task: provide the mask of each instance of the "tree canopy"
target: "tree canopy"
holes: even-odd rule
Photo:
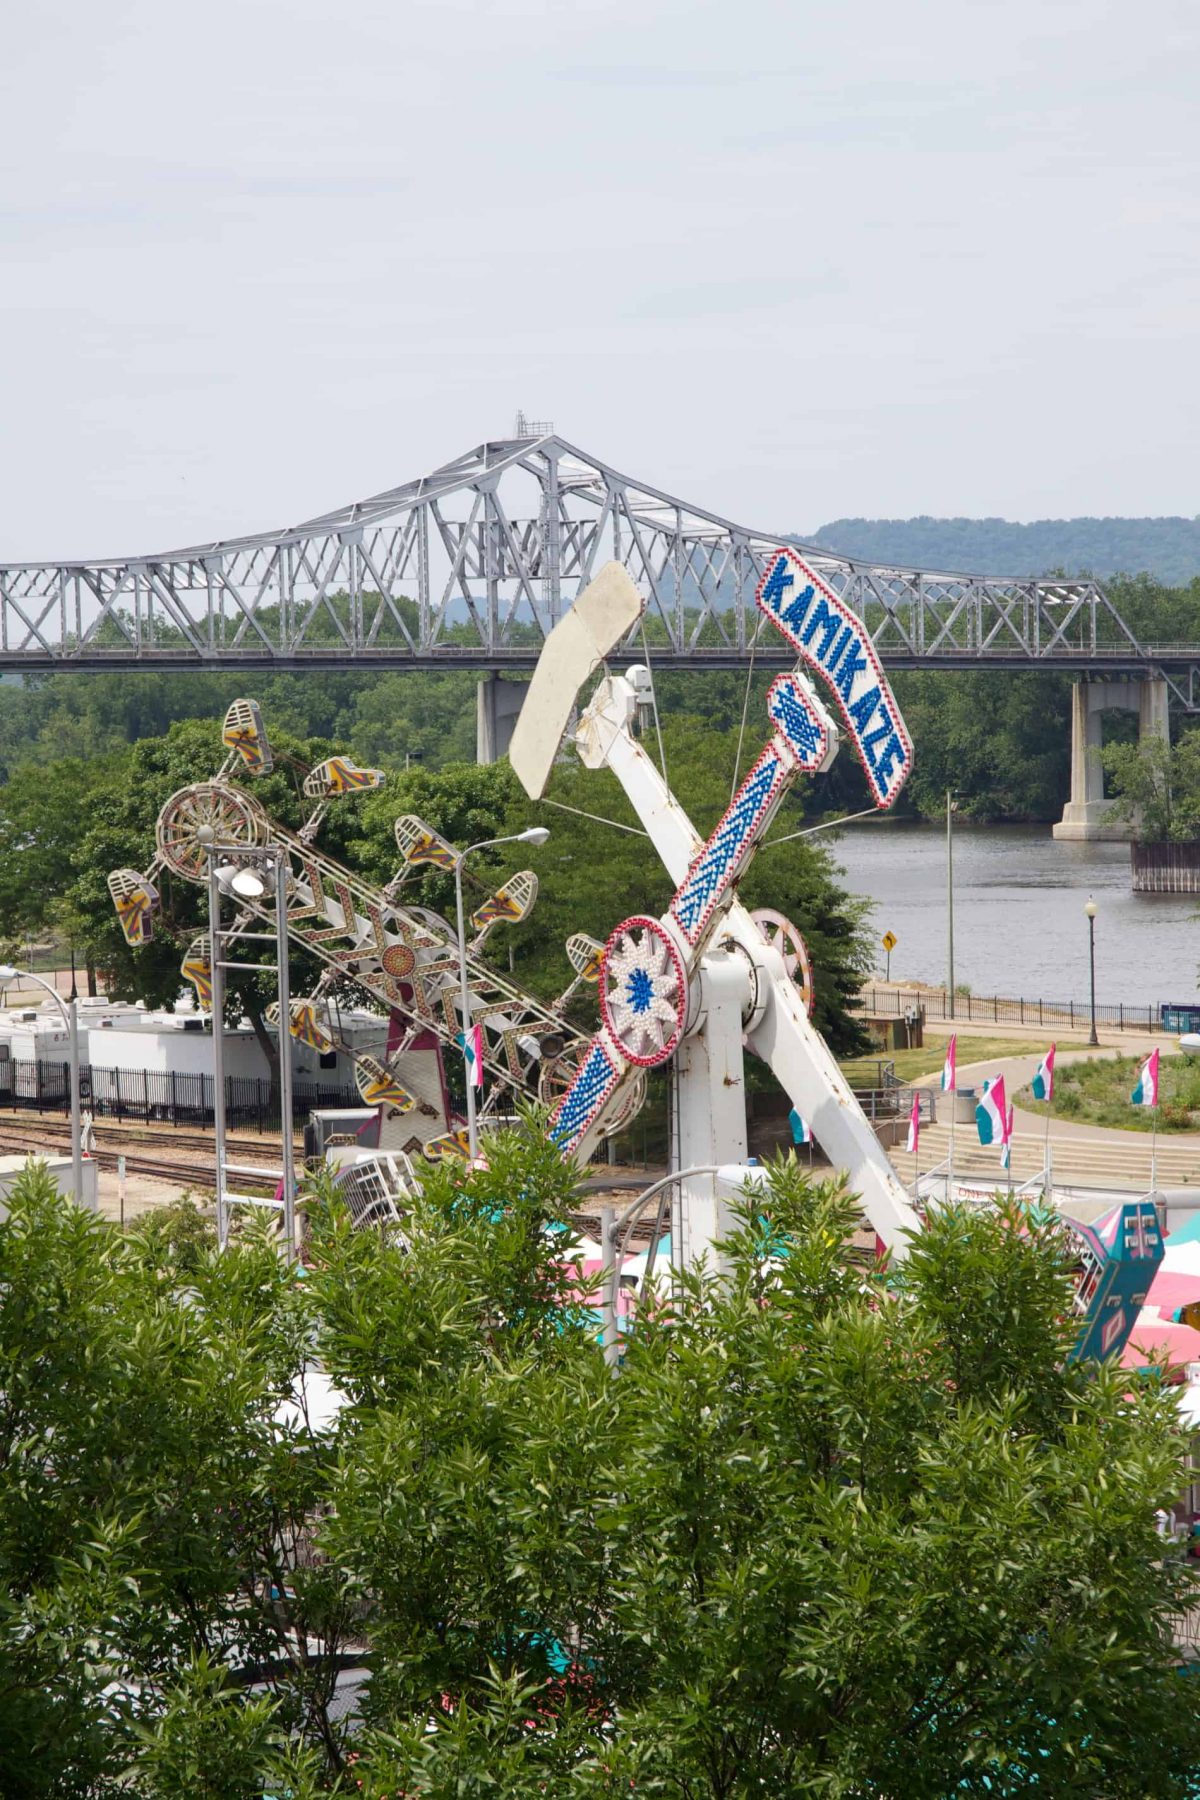
[[[310,1267],[298,1280],[255,1230],[220,1257],[186,1218],[123,1235],[58,1198],[42,1172],[21,1178],[0,1231],[0,1788],[10,1800],[351,1795],[656,1795],[673,1800],[809,1794],[859,1800],[1050,1794],[1183,1800],[1200,1769],[1200,1717],[1171,1652],[1170,1623],[1192,1594],[1186,1565],[1164,1549],[1153,1519],[1186,1479],[1175,1402],[1162,1380],[1066,1363],[1067,1278],[1053,1225],[1012,1207],[936,1213],[908,1261],[887,1273],[856,1266],[845,1252],[856,1209],[844,1191],[784,1161],[728,1242],[729,1275],[699,1270],[642,1312],[617,1376],[607,1368],[560,1231],[578,1204],[574,1178],[533,1121],[489,1146],[490,1167],[465,1180],[442,1168],[415,1201],[401,1241],[352,1231],[333,1199],[310,1196]],[[318,1363],[344,1398],[331,1422],[305,1411]],[[333,1698],[347,1663],[366,1673],[349,1714]]]
[[[551,783],[551,805],[535,806],[526,799],[508,764],[449,763],[435,769],[420,762],[392,773],[383,789],[333,805],[321,827],[320,847],[382,885],[394,875],[399,860],[392,829],[399,814],[415,811],[457,845],[513,834],[536,821],[551,826],[552,838],[543,851],[517,846],[473,860],[471,871],[493,884],[529,861],[541,878],[539,901],[523,924],[494,934],[486,952],[545,1000],[553,999],[571,979],[564,941],[582,929],[604,940],[621,919],[641,910],[663,911],[673,887],[613,778],[564,761]],[[163,872],[163,912],[152,945],[133,951],[124,943],[105,882],[114,867],[145,868],[153,855],[156,814],[173,791],[211,776],[223,760],[218,720],[180,720],[161,735],[91,762],[66,759],[19,771],[0,792],[0,846],[8,848],[0,878],[0,935],[13,939],[60,923],[107,977],[110,993],[170,1006],[180,990],[180,950],[206,921],[207,898],[200,887]],[[806,936],[817,972],[818,1022],[838,1051],[864,1048],[851,1006],[871,957],[864,930],[865,908],[839,889],[833,857],[823,849],[797,841],[763,850],[742,887],[743,899],[788,913]],[[679,713],[666,721],[665,740],[673,784],[700,831],[710,830],[728,804],[736,745],[732,736],[702,718]],[[279,761],[270,776],[244,783],[279,822],[294,829],[308,810],[288,758],[314,764],[336,748],[327,738],[301,738],[267,720]],[[431,872],[410,892],[448,917],[453,914],[453,883]],[[293,992],[306,992],[316,978],[316,962],[301,952],[293,964]],[[239,982],[229,1002],[243,1005],[254,991]]]
[[[1114,799],[1108,816],[1134,825],[1140,842],[1188,841],[1200,838],[1200,732],[1193,729],[1182,734],[1174,744],[1154,736],[1139,743],[1120,743],[1107,746],[1102,753],[1103,763]]]
[[[805,540],[865,560],[896,563],[902,566],[1006,576],[1037,576],[1059,571],[1089,573],[1107,577],[1147,573],[1163,583],[1192,583],[1200,572],[1200,517],[1081,517],[1020,523],[997,518],[978,519],[925,516],[904,519],[841,518],[822,525]]]

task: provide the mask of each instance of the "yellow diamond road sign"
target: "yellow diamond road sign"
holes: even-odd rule
[[[882,939],[882,945],[885,950],[890,953],[896,946],[897,940],[894,934],[889,930],[884,935]]]

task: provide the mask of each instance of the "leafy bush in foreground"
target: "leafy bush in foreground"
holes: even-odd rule
[[[413,1254],[350,1229],[332,1201],[312,1198],[312,1266],[297,1279],[253,1230],[221,1259],[190,1230],[183,1258],[171,1232],[124,1238],[58,1199],[41,1171],[22,1178],[0,1235],[0,1789],[11,1797],[339,1795],[858,1796],[1025,1795],[1183,1796],[1200,1751],[1189,1681],[1173,1669],[1169,1624],[1188,1596],[1185,1565],[1164,1556],[1152,1514],[1184,1485],[1173,1397],[1160,1382],[1064,1364],[1066,1279],[1051,1228],[1015,1212],[944,1212],[891,1274],[863,1273],[845,1254],[855,1208],[843,1190],[781,1162],[765,1210],[740,1219],[725,1280],[699,1271],[643,1315],[617,1378],[605,1371],[588,1303],[555,1248],[576,1199],[573,1175],[530,1125],[504,1138],[466,1188],[442,1170],[409,1220]],[[318,1359],[347,1397],[334,1426],[310,1429],[297,1384]],[[359,1716],[346,1719],[332,1702],[339,1657],[370,1665]]]

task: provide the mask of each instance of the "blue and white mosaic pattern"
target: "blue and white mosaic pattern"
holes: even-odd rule
[[[752,768],[734,800],[673,898],[670,910],[690,944],[696,943],[713,909],[738,872],[744,856],[762,822],[789,775],[778,752],[769,746]]]
[[[808,665],[827,681],[854,741],[874,797],[883,809],[892,806],[912,768],[912,744],[865,625],[791,549],[780,549],[768,565],[757,595],[757,604]]]
[[[768,713],[794,753],[800,769],[807,773],[816,773],[821,769],[829,749],[828,734],[805,692],[793,675],[781,677],[771,684],[767,703]]]
[[[567,1151],[579,1140],[615,1087],[622,1072],[608,1052],[600,1038],[595,1038],[570,1087],[562,1099],[551,1123],[549,1136],[558,1148]]]

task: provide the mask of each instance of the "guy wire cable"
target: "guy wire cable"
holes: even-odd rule
[[[598,815],[548,797],[544,796],[541,803],[611,827],[627,833],[648,839],[649,834],[639,828]]]
[[[850,822],[877,814],[880,808],[874,806],[850,815],[844,815],[832,820],[825,821],[812,827],[796,831],[766,842],[759,846],[760,852],[778,845],[836,828]]]
[[[646,636],[643,616],[639,621],[640,635],[646,667],[649,675],[651,700],[659,751],[661,772],[665,783],[669,785],[664,745],[649,647]]]
[[[731,805],[737,788],[745,730],[758,640],[767,621],[761,613],[757,618],[749,646],[749,662],[738,743],[730,794]]]
[[[747,720],[754,668],[754,663],[758,634],[756,630],[750,646],[750,657],[747,672],[742,712],[730,790],[730,804],[732,804],[738,783],[741,757]]]

